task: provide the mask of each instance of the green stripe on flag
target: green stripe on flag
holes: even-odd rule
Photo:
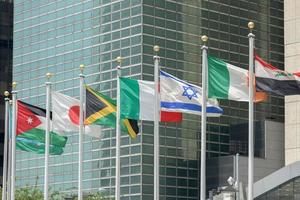
[[[45,152],[45,130],[34,128],[17,136],[17,140],[16,145],[17,149],[30,152],[34,152],[40,154],[46,153]],[[62,154],[65,146],[67,142],[67,137],[63,136],[61,136],[53,132],[50,132],[50,154],[54,155],[58,155]]]
[[[126,78],[120,78],[120,96],[121,114],[122,118],[127,118],[132,119],[139,120],[140,110],[140,102],[139,100],[140,94],[138,81]]]
[[[44,154],[45,152],[45,143],[39,143],[35,141],[31,140],[24,139],[18,140],[19,138],[17,137],[16,147],[17,149],[22,151],[31,152],[39,154]],[[62,147],[52,146],[51,144],[50,149],[50,155],[60,155],[64,152],[64,148]]]
[[[114,112],[110,114],[105,116],[106,117],[102,117],[93,122],[92,124],[103,125],[110,127],[116,127],[116,112]]]
[[[95,124],[102,125],[110,127],[116,128],[116,112],[110,114],[105,117],[98,119],[92,123],[95,125]],[[123,121],[127,119],[121,119],[123,120],[120,126],[121,126],[121,130],[125,132],[128,132],[128,126],[127,128]],[[133,125],[131,123],[131,127],[132,126],[136,125],[133,123]]]
[[[230,80],[229,72],[227,68],[227,64],[223,61],[213,57],[209,56],[208,57],[208,97],[211,98],[215,98],[228,99]]]

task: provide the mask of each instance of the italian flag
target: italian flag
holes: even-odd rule
[[[214,57],[208,55],[208,98],[214,98],[225,99],[239,101],[249,101],[249,89],[248,70],[243,69],[232,65]],[[266,93],[262,92],[256,92],[254,86],[254,101],[257,102],[266,101],[267,97]]]
[[[120,80],[120,103],[121,117],[138,120],[143,120],[154,121],[154,104],[155,100],[154,91],[154,82],[149,81],[137,80],[130,79],[121,77]],[[161,111],[161,117],[160,121],[165,122],[178,122],[182,120],[182,114],[175,112],[169,112]]]
[[[46,110],[29,104],[18,100],[17,103],[17,135],[16,148],[20,150],[42,154],[45,152],[45,138],[46,116]],[[62,154],[67,141],[67,137],[58,134],[54,132],[50,132],[50,154],[54,155],[58,155]]]

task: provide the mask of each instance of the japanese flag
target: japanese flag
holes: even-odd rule
[[[52,119],[53,125],[53,130],[63,133],[74,132],[79,132],[79,117],[80,105],[80,101],[72,97],[63,94],[58,92],[52,92],[52,105],[53,115]],[[87,125],[89,126],[85,126],[85,134],[91,135],[92,136],[99,137],[101,132],[101,127],[96,125]]]

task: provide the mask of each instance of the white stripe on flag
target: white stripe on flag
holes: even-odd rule
[[[160,76],[160,80],[161,102],[161,109],[165,111],[177,112],[181,112],[193,114],[201,115],[201,101],[202,92],[201,87],[188,83],[173,76],[165,72],[161,71]],[[218,102],[214,99],[209,99],[207,102],[207,116],[220,116],[224,111],[218,106]]]
[[[154,82],[146,81],[138,81],[139,85],[140,99],[140,119],[148,120],[150,121],[154,121]]]

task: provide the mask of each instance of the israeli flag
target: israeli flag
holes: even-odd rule
[[[165,111],[174,112],[179,112],[193,114],[201,115],[202,109],[201,103],[202,101],[202,91],[201,87],[188,83],[173,76],[163,71],[160,71],[160,84],[161,106],[161,110]],[[219,107],[217,99],[208,99],[207,104],[207,116],[216,117],[220,116],[223,112],[223,109]]]

